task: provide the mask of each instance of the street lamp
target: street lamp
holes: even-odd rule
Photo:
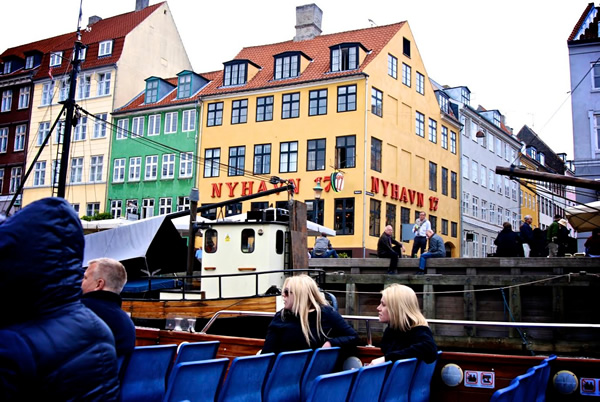
[[[313,208],[314,218],[315,216],[314,222],[318,224],[318,214],[319,210],[318,207],[319,201],[321,197],[323,189],[321,185],[319,180],[313,189],[314,191],[314,197],[315,199]]]

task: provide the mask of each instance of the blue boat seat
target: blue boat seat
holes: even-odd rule
[[[534,399],[537,391],[536,387],[537,383],[535,381],[535,369],[518,376],[510,382],[519,382],[519,386],[518,386],[516,391],[514,401],[530,401]]]
[[[556,355],[552,355],[542,361],[548,364],[543,368],[543,369],[541,374],[539,378],[538,388],[537,389],[536,402],[544,402],[546,399],[546,390],[550,379],[551,369],[551,364],[557,357]]]
[[[346,402],[349,393],[351,388],[354,377],[358,370],[353,369],[335,373],[319,375],[313,382],[311,389],[306,400],[308,402]]]
[[[263,402],[280,402],[287,401],[289,402],[300,401],[301,395],[300,390],[301,380],[309,360],[313,352],[310,348],[305,350],[282,352],[277,356],[267,379],[263,393]]]
[[[511,402],[516,401],[515,397],[518,388],[520,384],[518,380],[513,380],[507,387],[500,389],[496,390],[492,396],[489,402]]]
[[[274,357],[273,353],[266,354],[238,357],[233,360],[218,397],[218,402],[233,402],[237,401],[250,402],[262,402],[262,390]]]
[[[177,345],[154,345],[150,346],[139,346],[135,348],[131,355],[123,376],[121,384],[121,401],[142,401],[149,402],[162,400],[165,393],[166,377],[175,356]]]
[[[419,360],[410,386],[409,397],[410,402],[428,402],[430,397],[430,386],[438,359],[442,352],[438,350],[435,362],[427,363],[423,361]]]
[[[332,347],[330,348],[317,348],[314,352],[303,376],[301,384],[301,397],[304,401],[310,391],[313,383],[317,376],[324,374],[332,373],[336,365],[336,363],[340,355],[340,347]]]
[[[409,402],[409,392],[411,384],[417,365],[417,358],[409,358],[394,362],[392,366],[382,389],[380,399],[381,402]]]
[[[221,341],[206,341],[202,342],[182,343],[180,344],[176,359],[174,364],[186,362],[207,360],[215,358]]]
[[[389,370],[393,363],[389,361],[382,364],[372,366],[362,367],[359,369],[349,396],[348,402],[378,401],[386,379]]]
[[[214,402],[229,363],[229,359],[225,358],[217,359],[199,361],[185,362],[175,365],[171,374],[163,402],[177,402],[181,401],[200,402]]]

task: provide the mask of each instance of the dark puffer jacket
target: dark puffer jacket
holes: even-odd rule
[[[46,198],[31,204],[0,225],[0,303],[3,312],[0,316],[0,400],[107,401],[118,399],[119,386],[114,338],[106,324],[81,303],[82,262],[84,243],[83,231],[78,217],[68,202],[58,198]]]

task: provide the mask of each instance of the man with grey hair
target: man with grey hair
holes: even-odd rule
[[[117,357],[129,355],[135,347],[135,327],[131,319],[121,308],[122,300],[120,294],[127,280],[127,274],[123,265],[118,261],[108,258],[101,258],[89,261],[81,286],[83,291],[82,302],[105,322],[111,330],[115,339]]]
[[[531,251],[531,246],[533,242],[533,231],[531,227],[531,224],[533,220],[531,215],[525,215],[523,219],[524,221],[520,228],[520,236],[522,243],[524,253],[524,257],[529,258]]]

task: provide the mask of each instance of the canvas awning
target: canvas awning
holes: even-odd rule
[[[565,211],[569,222],[574,229],[579,232],[588,232],[600,227],[600,200],[586,204],[567,208]]]

